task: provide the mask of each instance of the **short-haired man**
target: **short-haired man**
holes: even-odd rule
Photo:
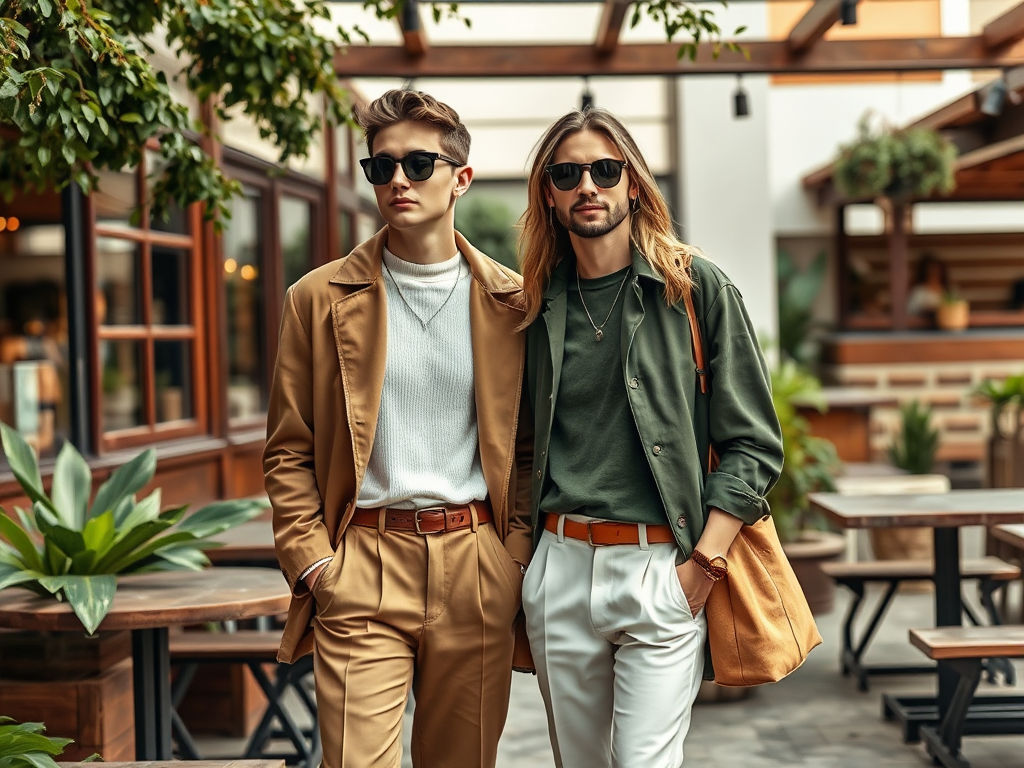
[[[522,590],[527,623],[557,765],[567,768],[680,768],[693,700],[705,669],[706,622],[702,610],[713,581],[727,574],[729,548],[741,527],[770,513],[764,495],[777,479],[783,460],[779,425],[772,404],[769,375],[738,291],[723,273],[676,238],[666,204],[634,140],[618,120],[604,110],[594,109],[563,116],[541,139],[529,181],[522,254],[529,327],[526,377],[536,419],[532,510],[538,544]],[[713,377],[710,399],[701,394],[683,297],[692,291]],[[710,445],[721,455],[719,471],[705,475]]]
[[[530,438],[517,432],[524,353],[522,292],[516,276],[481,253],[454,229],[454,204],[470,188],[469,134],[453,109],[423,93],[391,90],[359,112],[370,156],[361,162],[387,226],[344,258],[311,271],[287,291],[269,410],[264,466],[279,559],[294,593],[279,658],[290,663],[312,650],[325,768],[389,768],[400,765],[403,714],[410,686],[417,700],[412,737],[412,764],[426,768],[493,766],[507,711],[513,650],[513,623],[520,606],[521,578],[531,550],[528,516],[528,479],[519,480],[519,467],[529,473]]]

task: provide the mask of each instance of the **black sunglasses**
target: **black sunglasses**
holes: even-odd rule
[[[361,159],[360,163],[367,179],[373,185],[385,185],[390,183],[394,176],[396,168],[400,164],[406,177],[411,181],[417,182],[427,180],[433,173],[436,160],[441,160],[455,167],[461,167],[466,164],[436,152],[420,151],[414,151],[399,159],[384,155]]]
[[[558,163],[546,166],[545,171],[549,174],[552,184],[559,190],[566,191],[576,188],[581,182],[584,168],[589,170],[592,182],[599,188],[611,188],[617,185],[620,181],[623,168],[627,167],[627,162],[613,159],[601,159],[591,163],[580,164],[571,162]]]

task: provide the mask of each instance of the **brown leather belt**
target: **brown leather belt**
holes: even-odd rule
[[[432,507],[415,510],[390,508],[356,509],[351,520],[351,524],[365,527],[378,528],[380,524],[380,513],[384,513],[384,530],[403,531],[413,532],[422,535],[441,533],[472,527],[472,512],[475,507],[478,524],[493,523],[493,517],[489,503],[485,501],[476,501],[465,505],[452,505]]]
[[[594,546],[625,545],[640,545],[639,524],[606,521],[585,523],[565,519],[563,532],[566,537],[587,542]],[[648,543],[675,543],[675,538],[670,527],[666,525],[646,525]],[[547,531],[557,533],[560,514],[547,514],[544,526]]]

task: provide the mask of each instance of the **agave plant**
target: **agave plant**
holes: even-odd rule
[[[0,716],[0,767],[5,768],[58,768],[53,758],[63,753],[65,747],[74,741],[67,738],[53,738],[43,735],[45,728],[42,723],[19,723],[10,717]],[[82,762],[92,762],[100,757],[93,755]]]
[[[148,449],[114,471],[98,490],[90,505],[92,478],[90,468],[75,448],[66,442],[56,460],[50,497],[45,493],[34,452],[17,431],[0,422],[0,438],[12,472],[33,505],[30,511],[15,507],[17,522],[0,506],[0,589],[17,586],[68,602],[90,635],[95,631],[111,607],[119,574],[172,570],[200,570],[210,564],[202,549],[218,546],[207,538],[256,517],[267,504],[257,500],[233,500],[216,502],[184,518],[187,505],[161,511],[161,494],[159,488],[139,501],[135,494],[150,482],[156,469],[155,451]]]
[[[927,474],[932,470],[939,445],[940,433],[931,423],[932,409],[914,400],[901,406],[901,419],[900,430],[889,449],[889,457],[893,465],[912,474]]]

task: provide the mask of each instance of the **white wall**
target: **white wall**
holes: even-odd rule
[[[700,247],[727,273],[742,293],[757,332],[769,338],[777,337],[776,285],[774,249],[775,238],[769,179],[768,108],[768,82],[765,76],[744,76],[742,84],[748,95],[750,116],[737,120],[733,115],[733,95],[738,81],[730,75],[678,78],[679,211],[684,240]],[[747,24],[749,38],[756,39],[767,34],[767,17],[765,5],[743,3],[732,6],[717,19],[722,28],[730,31],[740,24]]]

